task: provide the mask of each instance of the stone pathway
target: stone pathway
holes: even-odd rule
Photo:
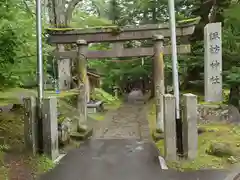
[[[162,170],[159,165],[158,155],[159,156],[157,148],[150,140],[150,136],[147,118],[147,107],[144,103],[136,104],[125,103],[119,109],[107,113],[105,120],[98,123],[94,128],[93,138],[89,141],[84,142],[80,147],[69,152],[53,170],[41,176],[39,180],[97,180],[101,179],[118,180],[143,180],[147,179],[156,180],[223,180],[229,172],[225,171],[205,170],[183,173],[172,170]]]
[[[94,132],[93,137],[95,139],[132,139],[145,140],[145,141],[149,140],[150,136],[148,125],[146,110],[147,108],[145,104],[135,104],[125,103],[119,108],[118,109],[108,113],[106,116],[105,120],[99,123],[97,127],[94,128]]]

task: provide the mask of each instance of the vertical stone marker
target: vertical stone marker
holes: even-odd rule
[[[204,57],[204,74],[205,100],[207,102],[218,102],[222,101],[222,46],[221,27],[221,23],[210,23],[205,26],[204,31],[204,50],[205,48]]]
[[[166,94],[163,96],[164,110],[164,155],[167,161],[168,160],[173,160],[173,161],[177,159],[177,155],[176,138],[176,119],[175,104],[176,104],[174,96],[170,94]]]
[[[58,128],[57,109],[57,101],[56,97],[48,97],[50,98],[45,98],[43,101],[43,145],[43,149],[44,153],[51,159],[54,160],[59,156],[58,133]]]
[[[183,112],[182,110],[183,116],[182,115],[183,119],[183,147],[184,153],[188,159],[194,159],[197,157],[198,149],[198,138],[197,119],[197,96],[189,93],[190,94],[184,94],[183,97]]]
[[[37,108],[36,102],[36,98],[34,97],[26,97],[28,98],[24,98],[24,134],[25,144],[26,148],[32,152],[34,156],[35,155],[36,155],[39,149],[39,145],[38,140],[39,136],[38,135],[38,120],[36,112]]]
[[[82,130],[82,126],[86,124],[87,120],[87,90],[88,92],[87,83],[87,63],[86,56],[88,45],[86,41],[84,40],[79,40],[76,42],[77,44],[78,49],[77,54],[77,63],[78,81],[78,87],[79,91],[78,100],[78,105],[77,103],[79,114],[78,126],[77,128],[79,132]]]
[[[163,95],[165,94],[164,75],[164,67],[163,52],[164,46],[163,48],[164,37],[161,35],[154,35],[153,40],[154,38],[154,57],[153,61],[154,75],[154,86],[156,105],[156,117],[157,129],[164,131],[164,124],[163,103]]]

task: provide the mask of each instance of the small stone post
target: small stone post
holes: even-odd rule
[[[118,98],[118,86],[114,86],[113,88],[114,92],[114,97],[117,98]]]
[[[36,112],[37,110],[36,102],[36,98],[34,97],[26,97],[28,98],[24,98],[24,132],[25,146],[27,149],[32,151],[33,155],[36,155],[39,149],[39,145],[38,140],[39,136],[38,135],[38,120]]]
[[[43,111],[42,109],[43,117],[43,151],[50,159],[54,160],[59,156],[58,133],[58,128],[57,109],[57,101],[56,97],[51,97],[43,99]]]
[[[186,155],[188,159],[193,159],[197,157],[198,142],[198,138],[197,119],[197,96],[192,94],[184,94],[183,97],[183,109],[182,113],[183,121],[183,147],[184,155]]]
[[[82,125],[86,125],[87,119],[87,64],[86,59],[87,47],[87,42],[84,40],[78,40],[77,43],[78,48],[77,55],[77,61],[78,79],[78,86],[80,93],[78,97],[78,107],[79,113],[78,128],[77,126],[78,131],[81,131],[82,129]]]
[[[155,42],[154,47],[154,54],[155,54],[153,62],[154,68],[154,87],[156,103],[156,117],[157,129],[164,131],[164,126],[163,122],[164,117],[163,112],[163,95],[165,94],[164,75],[164,70],[163,51],[163,45],[164,37],[161,35],[155,35],[154,38]]]
[[[176,122],[175,102],[175,98],[173,95],[169,94],[165,94],[163,97],[164,101],[164,154],[166,159],[169,160],[176,160],[177,158],[176,138]]]

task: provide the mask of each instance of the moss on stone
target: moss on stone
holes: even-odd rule
[[[152,132],[152,137],[155,142],[157,142],[163,139],[164,139],[164,133],[154,132]]]
[[[94,27],[82,28],[74,28],[70,27],[56,28],[46,28],[47,33],[52,34],[50,33],[58,32],[62,32],[77,31],[82,31],[86,33],[94,33],[94,31],[108,32],[112,32],[116,35],[118,35],[121,31],[122,27],[116,26],[92,26]],[[182,20],[177,22],[178,25],[186,25],[190,24],[191,25],[198,24],[198,23],[200,19],[199,17],[195,18],[194,18]],[[116,34],[113,32],[117,32]],[[127,25],[126,27],[128,27]]]
[[[234,155],[235,154],[233,150],[231,148],[230,144],[228,143],[213,142],[206,151],[207,154],[219,157],[229,157]]]
[[[239,149],[237,146],[240,141],[240,126],[235,126],[230,124],[220,123],[216,123],[212,124],[208,124],[200,125],[200,127],[206,129],[206,132],[199,135],[198,142],[198,155],[196,159],[191,161],[189,160],[185,160],[173,162],[168,162],[168,167],[177,169],[181,171],[203,169],[209,168],[218,169],[227,168],[231,168],[232,164],[240,162],[238,158],[240,154]],[[217,156],[212,154],[208,152],[211,146],[212,151],[218,152],[217,149],[218,149],[214,144],[220,144],[221,147],[224,143],[225,148],[227,143],[230,151],[224,152],[224,156]],[[158,142],[159,149],[163,149],[163,144]]]
[[[178,21],[177,20],[177,24],[182,25],[183,24],[196,23],[196,24],[200,21],[201,17],[197,17],[195,18],[191,18]]]

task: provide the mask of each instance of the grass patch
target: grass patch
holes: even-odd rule
[[[88,116],[95,120],[100,121],[104,120],[105,118],[106,113],[102,112],[101,113],[100,112],[96,113],[88,114]]]
[[[24,142],[23,141],[24,134],[23,129],[24,128],[23,117],[24,114],[22,109],[12,112],[2,112],[0,115],[0,143],[1,147],[6,146],[12,147],[13,146],[23,145]]]
[[[39,156],[33,157],[29,157],[28,162],[26,162],[32,169],[34,173],[34,174],[39,175],[44,173],[54,168],[55,165],[52,160],[51,160],[45,156],[43,155]]]
[[[2,112],[0,115],[0,179],[7,179],[9,168],[10,168],[8,163],[11,163],[9,162],[4,160],[6,156],[7,156],[14,161],[21,162],[20,164],[27,168],[30,171],[34,174],[38,175],[47,171],[53,167],[53,162],[46,157],[44,156],[36,156],[34,157],[30,155],[25,151],[24,146],[24,131],[23,116],[24,114],[22,109],[20,109],[15,111],[6,113]]]
[[[154,102],[154,100],[150,100],[148,104],[148,113],[147,115],[148,121],[150,132],[151,134],[155,132],[156,130],[156,108]]]
[[[10,148],[11,155],[16,153],[18,158],[22,161],[24,166],[28,167],[34,174],[38,175],[43,173],[53,168],[55,164],[49,159],[45,156],[36,156],[34,157],[28,154],[24,150],[24,127],[23,118],[24,114],[23,109],[12,111],[7,113],[3,112],[0,113],[0,179],[7,179],[8,173],[8,165],[4,160],[5,155],[9,155],[8,151],[4,152],[6,148]],[[71,90],[69,91],[62,91],[58,94],[54,91],[45,91],[44,96],[54,96],[60,99],[59,103],[61,107],[59,110],[61,111],[64,109],[63,115],[66,117],[71,117],[78,114],[75,104],[75,97],[79,92],[75,90]],[[0,106],[11,104],[19,104],[20,96],[37,96],[37,91],[33,89],[12,88],[4,91],[0,91]],[[118,108],[121,104],[120,100],[115,98],[109,94],[100,89],[97,89],[97,98],[105,102],[105,109],[109,110]],[[89,114],[92,118],[99,121],[104,120],[106,112],[100,112],[95,114]]]
[[[105,103],[103,104],[105,112],[100,112],[89,114],[87,115],[90,117],[94,119],[94,120],[101,121],[105,119],[106,112],[110,110],[114,110],[119,108],[122,102],[117,98],[116,98],[110,94],[106,92],[102,89],[98,88],[95,88],[95,90],[93,94],[91,94],[91,98],[95,100],[102,101]]]
[[[230,90],[228,89],[223,89],[223,101],[221,102],[205,102],[204,98],[204,94],[193,90],[186,90],[182,92],[181,93],[181,94],[190,93],[197,95],[198,101],[199,104],[214,105],[220,105],[227,104],[230,92]]]
[[[169,167],[182,171],[191,170],[210,168],[218,169],[221,168],[231,168],[234,163],[240,163],[240,126],[230,124],[222,123],[214,123],[210,124],[203,124],[198,126],[202,128],[207,131],[199,135],[198,142],[198,157],[192,161],[184,160],[173,162],[167,162]],[[216,143],[227,143],[228,146],[234,154],[233,156],[229,156],[219,157],[207,153],[212,144]],[[156,132],[156,111],[153,99],[148,103],[148,118],[149,126],[151,133]],[[162,155],[164,155],[164,140],[156,141],[156,144]]]
[[[8,168],[4,166],[1,166],[0,169],[0,179],[3,180],[8,180]]]
[[[240,143],[240,126],[237,126],[229,124],[220,123],[218,124],[208,124],[200,125],[200,127],[204,127],[207,131],[206,132],[199,135],[198,142],[198,156],[195,160],[191,161],[184,160],[180,161],[172,162],[168,162],[169,167],[177,169],[181,171],[189,170],[193,170],[209,168],[217,169],[224,168],[231,168],[231,166],[235,163],[236,163],[240,162],[240,151],[239,147]],[[208,154],[207,152],[213,143],[226,143],[230,146],[227,147],[235,154],[232,156],[227,156],[219,157],[212,155]],[[164,143],[162,139],[161,141],[160,141],[156,143],[161,153],[164,153]]]
[[[120,103],[121,101],[117,98],[116,98],[110,94],[106,92],[102,89],[98,88],[95,88],[94,94],[92,94],[91,98],[94,99],[101,101],[103,101],[105,104],[105,106],[118,106],[122,103]]]
[[[5,151],[4,153],[3,149],[0,148],[0,179],[2,180],[3,179],[7,179],[8,177],[8,169],[4,164]]]
[[[37,91],[36,89],[32,89],[16,88],[10,88],[12,89],[7,89],[3,91],[0,91],[0,105],[2,106],[10,104],[18,104],[21,96],[37,96]],[[69,96],[77,95],[79,93],[77,89],[71,89],[73,90],[61,91],[59,92],[61,93],[57,93],[54,91],[44,91],[44,97],[54,97],[61,98]]]

